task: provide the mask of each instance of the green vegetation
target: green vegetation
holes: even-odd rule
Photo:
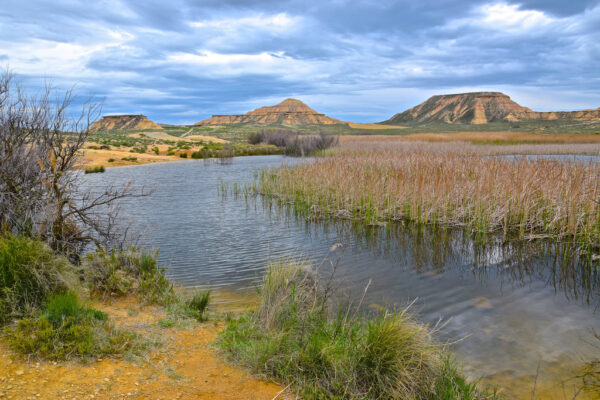
[[[206,314],[207,308],[209,304],[210,298],[210,291],[204,291],[206,292],[197,293],[192,296],[185,304],[188,312],[187,311],[188,316],[192,317],[201,322],[206,320]]]
[[[132,248],[122,251],[97,250],[87,255],[82,266],[83,278],[92,294],[105,298],[112,296],[121,296],[132,293],[136,295],[140,301],[150,304],[158,304],[167,306],[177,301],[173,286],[165,276],[164,268],[159,266],[157,260],[157,254]]]
[[[332,399],[466,399],[487,398],[477,392],[476,384],[467,383],[442,347],[435,343],[429,330],[421,324],[415,322],[407,311],[387,312],[374,316],[361,315],[359,307],[342,309],[332,313],[331,284],[323,285],[310,267],[300,264],[272,264],[265,275],[261,292],[261,302],[258,310],[236,319],[229,320],[227,327],[218,338],[218,345],[228,357],[258,373],[291,385],[299,395],[305,398]]]
[[[124,157],[122,158],[121,159],[121,160],[126,161],[134,162],[137,161],[137,157]]]
[[[16,318],[20,318],[40,308],[53,293],[62,292],[68,290],[76,279],[76,271],[66,258],[57,255],[46,245],[39,241],[23,237],[8,235],[0,236],[0,325],[5,324]]]
[[[115,355],[120,355],[127,352],[138,353],[144,349],[145,345],[135,334],[119,330],[107,321],[107,315],[99,311],[82,306],[74,292],[68,292],[64,294],[57,294],[52,296],[42,313],[35,316],[25,318],[19,321],[12,327],[6,329],[6,339],[12,349],[21,354],[53,360],[64,360],[76,357],[91,357]]]
[[[95,167],[85,168],[84,172],[87,174],[94,173],[101,173],[105,172],[105,167],[103,166],[93,166]]]
[[[209,292],[199,293],[187,301],[177,296],[172,285],[165,276],[164,269],[157,264],[157,253],[144,252],[133,248],[121,251],[98,250],[88,255],[80,266],[73,265],[66,258],[57,255],[39,240],[6,234],[0,237],[0,325],[5,325],[3,338],[13,350],[23,355],[55,360],[104,356],[119,356],[125,354],[139,354],[148,348],[150,342],[132,333],[115,328],[106,314],[82,304],[78,293],[90,293],[104,298],[122,295],[134,294],[143,304],[157,304],[167,307],[172,316],[197,321],[206,321],[209,301]],[[81,286],[81,282],[88,288],[86,292]]]
[[[114,162],[116,160],[113,158],[109,158],[107,161],[110,163]]]

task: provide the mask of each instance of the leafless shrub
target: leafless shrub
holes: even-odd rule
[[[87,101],[77,115],[70,114],[73,102],[72,90],[59,94],[47,84],[41,94],[31,95],[24,92],[9,70],[0,75],[0,225],[3,231],[37,236],[48,242],[53,249],[76,257],[88,243],[92,242],[99,246],[108,243],[116,237],[115,225],[116,211],[109,206],[116,200],[132,194],[128,187],[119,189],[109,188],[93,193],[79,191],[77,164],[91,125],[100,114],[101,105]]]
[[[316,135],[304,135],[280,129],[273,130],[264,130],[251,134],[248,140],[250,144],[265,143],[285,148],[287,155],[305,156],[310,155],[318,151],[324,150],[339,144],[339,137],[331,135],[325,132],[321,132]]]

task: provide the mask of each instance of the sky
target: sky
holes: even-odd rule
[[[160,123],[191,124],[215,114],[239,114],[263,105],[273,105],[289,97],[300,99],[313,108],[335,118],[359,122],[379,122],[424,101],[431,95],[475,91],[502,91],[521,104],[537,111],[571,110],[600,107],[600,0],[525,0],[521,1],[379,0],[94,0],[2,0],[0,10],[0,66],[12,70],[27,90],[37,90],[47,81],[62,91],[73,87],[79,98],[92,98],[103,102],[103,114],[141,113]]]

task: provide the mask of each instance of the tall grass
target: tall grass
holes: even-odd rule
[[[501,159],[457,151],[453,144],[448,148],[443,146],[413,145],[406,148],[398,147],[393,149],[379,148],[339,151],[310,163],[262,172],[253,190],[291,204],[299,211],[319,217],[338,217],[364,220],[368,225],[391,221],[401,221],[438,226],[464,227],[467,231],[484,235],[490,232],[501,232],[505,238],[528,238],[547,237],[561,240],[573,239],[586,246],[598,247],[600,237],[600,164],[567,163],[553,160]]]
[[[480,398],[476,386],[465,381],[442,348],[436,344],[429,329],[413,320],[407,312],[387,312],[372,317],[362,316],[358,309],[350,308],[336,310],[330,302],[330,285],[322,284],[313,270],[301,263],[272,264],[265,275],[261,292],[261,302],[258,310],[238,319],[230,320],[218,340],[218,345],[231,359],[263,375],[290,385],[304,398],[331,399],[465,399]]]

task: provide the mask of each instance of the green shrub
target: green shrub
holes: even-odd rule
[[[57,255],[48,247],[40,241],[18,236],[6,235],[0,237],[0,326],[15,318],[22,317],[32,311],[41,307],[52,293],[68,291],[76,280],[75,273],[75,267],[65,258]]]
[[[124,157],[121,159],[125,161],[129,161],[133,162],[137,161],[137,157]]]
[[[105,172],[105,167],[103,166],[95,166],[93,167],[87,168],[84,170],[85,174],[96,173],[101,173]]]
[[[159,153],[159,148],[157,147],[153,147],[152,150],[157,156]]]
[[[168,305],[176,300],[173,286],[165,276],[164,268],[159,266],[157,260],[157,253],[150,253],[131,248],[124,251],[114,251],[97,250],[93,253],[88,254],[83,264],[83,272],[84,280],[93,293],[103,296],[120,296],[130,293],[134,293],[144,302],[157,304]]]
[[[110,162],[114,162],[116,160],[114,158],[110,158],[106,161]]]
[[[68,318],[80,319],[84,317],[91,317],[100,320],[106,321],[108,317],[106,313],[93,309],[84,307],[80,305],[77,294],[71,291],[68,292],[51,296],[45,308],[45,312],[43,315],[55,326],[59,326],[63,319]]]
[[[168,152],[167,150],[167,156],[171,156],[176,154],[175,153],[173,150],[169,150]]]
[[[329,289],[321,284],[311,268],[299,264],[270,266],[264,278],[260,305],[257,311],[229,321],[226,328],[220,335],[217,343],[229,358],[259,373],[291,385],[303,398],[332,399],[463,399],[478,398],[475,385],[466,383],[441,347],[437,345],[426,327],[414,321],[407,312],[386,312],[373,317],[361,316],[355,308],[332,313],[332,308],[327,299]]]
[[[188,157],[187,153],[181,153],[179,154],[180,158],[186,158]]]
[[[78,302],[77,297],[74,293],[70,292],[60,295],[56,295],[51,298],[44,313],[18,321],[13,327],[5,329],[6,339],[11,348],[20,354],[54,360],[65,360],[77,357],[104,356],[122,354],[126,352],[138,352],[143,349],[144,345],[135,334],[118,330],[107,321],[107,316],[102,312],[84,307]]]

